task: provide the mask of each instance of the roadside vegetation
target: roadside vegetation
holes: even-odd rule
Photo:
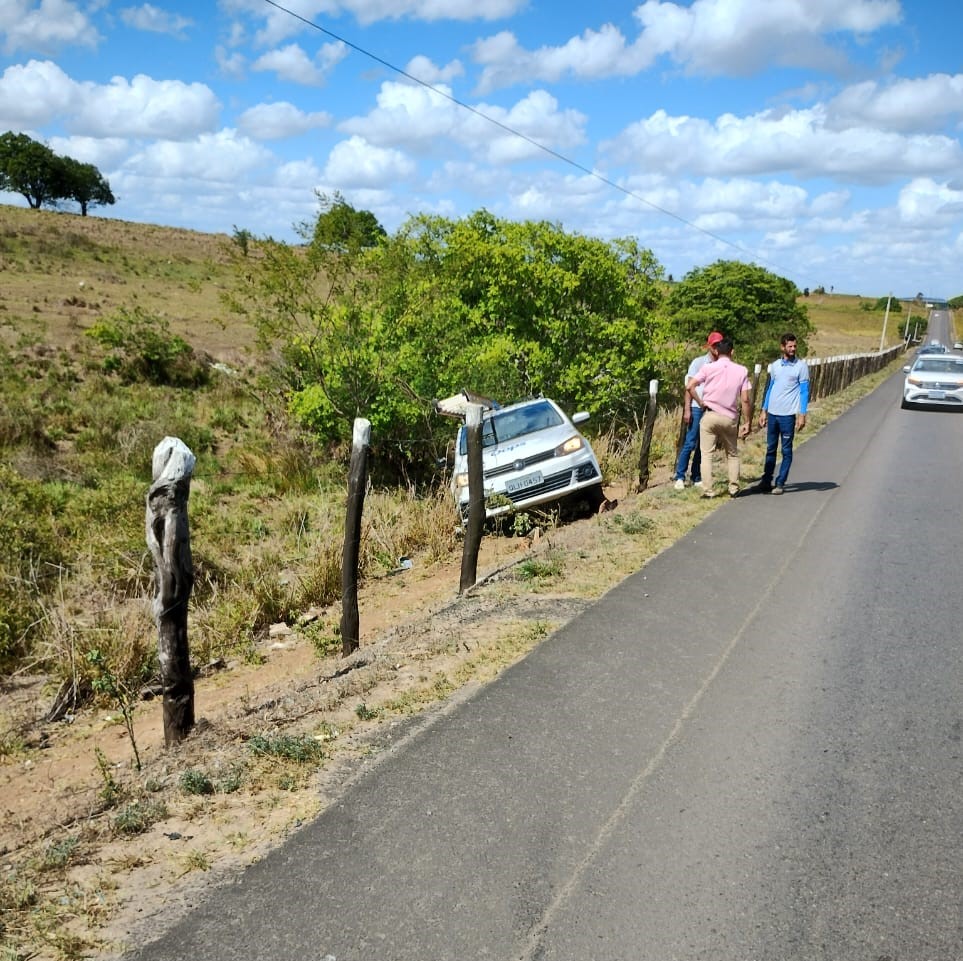
[[[429,571],[451,563],[460,550],[444,464],[454,425],[432,412],[432,400],[466,387],[506,400],[540,392],[593,414],[593,440],[608,486],[629,493],[637,476],[642,418],[650,378],[663,384],[650,461],[656,480],[674,460],[683,369],[713,326],[733,334],[743,363],[770,359],[785,327],[793,328],[811,356],[853,352],[894,344],[919,305],[891,305],[888,330],[877,299],[803,292],[760,268],[722,261],[670,284],[653,254],[628,241],[608,243],[567,235],[556,225],[507,223],[482,212],[460,221],[416,216],[391,238],[372,219],[336,198],[322,200],[317,221],[303,227],[304,245],[288,246],[238,230],[224,237],[0,206],[0,675],[5,685],[40,674],[45,714],[66,719],[94,705],[120,718],[133,758],[123,770],[102,752],[89,760],[98,780],[97,823],[81,821],[23,852],[0,878],[0,912],[16,917],[17,945],[42,941],[55,957],[85,957],[92,940],[62,926],[64,897],[72,912],[92,899],[70,870],[89,861],[96,838],[141,836],[174,812],[187,818],[240,793],[264,790],[275,799],[302,791],[348,729],[417,711],[472,679],[491,677],[560,622],[543,612],[502,626],[455,664],[433,665],[431,655],[452,655],[450,637],[427,649],[405,689],[377,694],[377,677],[398,674],[399,657],[372,664],[371,681],[340,688],[337,720],[315,718],[310,730],[249,730],[229,756],[196,757],[161,776],[135,733],[139,695],[154,679],[156,635],[149,608],[153,575],[143,527],[153,448],[164,436],[178,436],[198,456],[189,501],[195,585],[191,603],[190,645],[199,672],[216,663],[259,664],[271,625],[301,623],[319,662],[336,661],[346,460],[353,416],[366,416],[374,425],[375,479],[365,503],[361,571],[369,583],[393,577],[403,556]],[[595,518],[571,556],[551,546],[522,558],[507,588],[533,596],[594,598],[706,515],[707,505],[654,492],[650,499],[626,498],[623,510]],[[26,764],[42,746],[36,730],[0,710],[0,764]],[[547,515],[516,526],[523,547],[549,541],[555,519]],[[822,404],[809,420],[815,430],[853,400],[853,391]],[[198,848],[184,855],[184,872],[207,871],[212,855]],[[747,476],[760,461],[757,442],[746,449]],[[29,956],[12,947],[2,961]]]

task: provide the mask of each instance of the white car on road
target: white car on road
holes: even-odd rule
[[[953,354],[921,353],[910,366],[903,367],[905,376],[901,405],[904,409],[913,406],[939,406],[963,409],[963,357]]]

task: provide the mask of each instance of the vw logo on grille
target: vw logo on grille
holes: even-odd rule
[[[526,465],[523,460],[516,460],[513,465],[513,466],[516,471],[520,471],[524,469]]]

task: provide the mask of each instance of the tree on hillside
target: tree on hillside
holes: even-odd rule
[[[59,156],[48,147],[23,134],[16,134],[9,131],[0,136],[0,190],[22,194],[31,208],[38,209],[45,205],[55,206],[61,200],[74,200],[80,205],[82,215],[86,216],[89,207],[116,203],[109,184],[98,169],[92,164],[82,163],[72,158]]]
[[[317,195],[321,208],[314,225],[312,232],[313,243],[320,247],[339,252],[355,251],[376,246],[386,236],[386,232],[372,212],[365,210],[357,210],[346,201],[340,192],[335,192],[332,198],[322,192]]]
[[[739,361],[751,367],[756,362],[767,363],[778,350],[781,334],[791,331],[797,335],[800,357],[805,355],[807,340],[813,329],[805,305],[798,303],[799,291],[792,282],[756,265],[732,261],[720,261],[689,272],[670,293],[666,306],[687,337],[701,342],[710,330],[718,329],[734,340]]]
[[[64,157],[59,159],[64,171],[64,191],[65,197],[78,203],[82,216],[87,216],[88,208],[99,206],[113,205],[116,201],[109,184],[95,165],[81,162],[69,157]]]
[[[245,281],[234,305],[253,319],[264,345],[272,349],[296,418],[325,442],[347,442],[355,415],[368,418],[385,454],[399,469],[429,468],[451,436],[451,425],[434,415],[431,401],[466,387],[507,402],[537,393],[549,394],[571,409],[586,409],[610,422],[634,423],[647,400],[648,382],[680,353],[660,311],[662,269],[652,254],[629,239],[608,242],[567,233],[555,224],[505,221],[483,210],[459,221],[427,215],[413,217],[395,234],[373,247],[334,247],[323,230],[313,229],[309,245],[296,249],[269,240],[258,243],[258,257],[237,257]]]
[[[0,189],[23,195],[31,208],[38,209],[45,203],[52,203],[64,196],[64,169],[57,156],[49,147],[36,141],[24,134],[15,134],[9,131],[0,136]]]

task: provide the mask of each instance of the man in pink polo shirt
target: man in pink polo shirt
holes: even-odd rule
[[[747,368],[732,361],[733,344],[729,338],[724,338],[715,346],[719,356],[714,363],[705,365],[692,379],[686,391],[698,402],[697,387],[702,386],[701,404],[703,411],[700,427],[700,444],[703,456],[702,473],[704,488],[703,497],[709,498],[717,496],[713,488],[713,454],[720,445],[725,452],[727,461],[729,495],[734,496],[739,492],[740,464],[738,449],[738,437],[747,437],[750,425],[750,385]],[[741,407],[742,425],[738,426]]]

